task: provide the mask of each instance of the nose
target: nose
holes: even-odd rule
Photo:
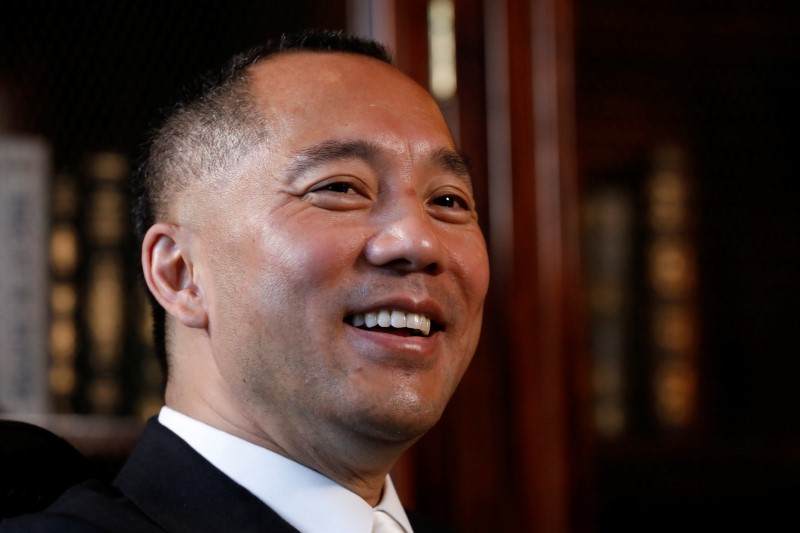
[[[447,256],[435,226],[435,221],[431,219],[421,201],[416,197],[391,202],[385,211],[375,214],[376,231],[367,242],[365,249],[366,260],[372,265],[390,268],[403,272],[417,272],[438,273],[444,268]]]

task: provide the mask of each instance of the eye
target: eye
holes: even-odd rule
[[[455,194],[447,194],[436,197],[432,202],[432,204],[438,206],[453,209],[458,209],[469,210],[469,205],[465,199]]]
[[[320,188],[315,191],[316,192],[321,190],[345,194],[356,194],[355,190],[350,184],[342,182],[336,182],[334,183],[327,184]]]
[[[371,202],[368,188],[363,182],[347,177],[338,176],[318,183],[304,195],[305,200],[321,208],[329,210],[342,211],[357,209],[367,206]]]
[[[467,223],[475,219],[472,204],[465,195],[456,192],[448,191],[434,195],[429,202],[428,209],[432,216],[444,222],[460,224],[461,223]]]

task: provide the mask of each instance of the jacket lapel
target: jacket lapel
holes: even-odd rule
[[[203,458],[185,442],[155,419],[150,419],[139,442],[114,483],[151,520],[170,533],[204,531],[261,532],[298,533],[295,529],[251,493],[233,481]]]

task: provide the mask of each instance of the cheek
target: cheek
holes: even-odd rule
[[[476,305],[481,308],[488,290],[489,278],[489,262],[485,242],[480,233],[467,236],[463,236],[459,239],[453,238],[452,242],[456,243],[450,250],[455,272],[470,304]]]
[[[339,287],[344,280],[352,275],[359,255],[363,246],[359,238],[346,232],[328,232],[311,241],[303,244],[303,255],[302,260],[305,270],[302,277],[305,283],[312,285],[316,288]]]
[[[288,231],[273,231],[260,237],[253,250],[243,250],[243,256],[246,260],[245,269],[250,273],[249,278],[261,280],[257,283],[266,294],[261,295],[268,298],[270,294],[282,294],[291,293],[292,297],[305,299],[314,298],[316,294],[307,292],[311,289],[317,290],[340,287],[343,279],[351,273],[363,245],[362,240],[356,231],[330,225],[322,226],[309,224],[301,225],[299,229]],[[302,305],[300,300],[295,304]]]

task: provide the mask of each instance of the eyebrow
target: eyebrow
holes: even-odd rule
[[[378,146],[366,141],[355,140],[351,141],[326,141],[306,148],[297,153],[287,169],[289,176],[299,176],[306,172],[330,162],[352,159],[356,159],[374,163],[378,160],[380,151]]]
[[[470,165],[466,157],[462,154],[454,150],[447,148],[441,148],[432,153],[431,160],[437,167],[462,179],[469,189],[470,193],[473,193],[472,173]]]
[[[308,147],[298,152],[287,168],[287,172],[289,176],[295,177],[330,162],[352,159],[361,160],[371,164],[376,164],[385,150],[375,143],[362,140],[353,140],[345,141],[329,140]],[[449,148],[444,147],[436,150],[429,156],[429,162],[443,171],[450,173],[461,179],[472,192],[472,180],[470,167],[465,157],[458,152]]]

